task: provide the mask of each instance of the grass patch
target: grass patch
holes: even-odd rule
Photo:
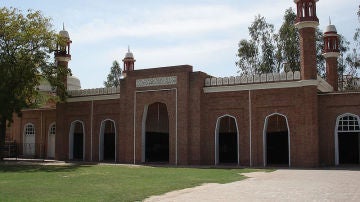
[[[253,169],[212,169],[190,168],[176,168],[133,166],[104,165],[15,165],[0,164],[0,200],[3,201],[140,201],[150,196],[162,194],[171,191],[196,186],[205,183],[226,183],[241,180],[246,178],[238,173],[240,173],[256,171]]]

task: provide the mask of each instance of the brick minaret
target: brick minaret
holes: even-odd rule
[[[294,0],[297,6],[297,17],[295,26],[298,28],[300,35],[300,52],[301,78],[304,80],[317,79],[317,75],[316,52],[316,45],[315,30],[319,24],[319,21],[316,14],[316,2],[319,0]]]
[[[68,67],[68,63],[71,59],[70,50],[70,45],[72,42],[70,39],[69,34],[65,29],[63,24],[63,31],[62,29],[59,33],[60,39],[61,40],[57,45],[55,53],[55,58],[57,65],[58,68],[62,68],[67,69]],[[65,90],[67,89],[67,74],[60,79],[62,80],[64,84]]]
[[[131,53],[129,46],[128,48],[128,52],[126,54],[124,59],[122,60],[124,64],[123,76],[126,77],[126,74],[129,72],[134,70],[134,64],[136,61],[134,58],[132,51]]]
[[[324,34],[324,45],[323,56],[325,57],[326,61],[326,79],[329,84],[334,87],[334,91],[338,91],[338,62],[337,60],[340,54],[339,49],[339,37],[337,33],[336,27],[333,25],[331,25],[331,21],[328,26],[326,28]]]

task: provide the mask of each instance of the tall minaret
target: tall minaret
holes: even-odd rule
[[[340,55],[339,46],[339,37],[337,33],[336,27],[333,25],[331,25],[331,21],[329,21],[329,25],[326,28],[324,34],[324,45],[323,56],[325,57],[326,63],[326,79],[329,84],[334,88],[334,92],[338,90],[338,62],[337,60]]]
[[[65,30],[64,23],[63,26],[63,30],[59,31],[60,41],[57,45],[55,53],[55,58],[57,65],[58,68],[62,68],[67,69],[68,67],[68,63],[71,59],[70,50],[70,44],[73,42],[70,40],[69,33]],[[67,74],[65,74],[61,80],[62,80],[64,84],[65,90],[67,89]]]
[[[134,64],[136,61],[134,58],[133,54],[130,50],[130,47],[128,47],[128,52],[126,54],[124,59],[122,60],[124,64],[123,76],[126,77],[127,73],[134,70]]]
[[[317,79],[317,75],[316,52],[316,42],[315,31],[318,25],[319,25],[319,21],[316,14],[316,2],[319,0],[294,0],[297,6],[297,17],[295,26],[298,28],[300,35],[300,55],[301,75],[301,79],[306,80]]]

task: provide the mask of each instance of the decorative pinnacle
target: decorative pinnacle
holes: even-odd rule
[[[331,25],[331,17],[329,15],[329,25]]]
[[[130,46],[128,44],[128,53],[130,53]]]

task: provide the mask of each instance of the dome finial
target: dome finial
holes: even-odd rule
[[[64,21],[63,23],[63,30],[65,30]]]
[[[329,15],[329,25],[331,25],[331,17]]]
[[[130,53],[130,46],[128,44],[128,53]]]

